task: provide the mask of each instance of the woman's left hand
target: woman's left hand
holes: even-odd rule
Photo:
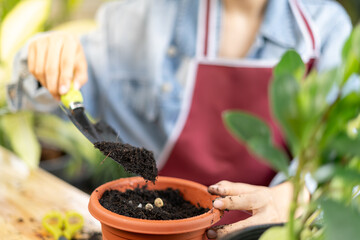
[[[208,230],[207,233],[208,238],[212,239],[216,238],[220,238],[234,231],[245,228],[249,226],[270,223],[275,223],[286,222],[288,217],[288,212],[293,192],[293,185],[288,181],[274,187],[270,187],[258,186],[241,183],[235,183],[227,181],[222,181],[209,187],[208,190],[210,193],[222,196],[221,198],[217,198],[213,203],[213,206],[221,210],[240,210],[252,212],[252,216],[244,220],[232,224],[214,227]]]

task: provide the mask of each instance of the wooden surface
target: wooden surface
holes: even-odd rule
[[[85,220],[83,232],[76,235],[76,239],[87,239],[89,235],[94,232],[100,232],[100,223],[89,214],[88,209],[88,205],[89,195],[77,189],[63,181],[41,169],[29,171],[22,161],[7,151],[0,147],[0,239],[14,240],[21,239],[31,240],[36,239],[52,239],[41,224],[41,220],[45,213],[51,210],[59,210],[63,212],[70,210],[75,210],[82,214]]]

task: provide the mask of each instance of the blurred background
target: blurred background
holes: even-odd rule
[[[17,155],[31,168],[40,167],[54,174],[75,186],[89,193],[97,186],[103,183],[117,178],[129,176],[118,164],[102,155],[99,151],[95,150],[91,143],[74,127],[72,123],[56,116],[48,114],[24,111],[11,114],[6,105],[5,85],[11,81],[12,62],[14,56],[19,49],[30,37],[39,32],[54,30],[68,31],[80,35],[94,29],[96,25],[94,19],[98,6],[110,0],[0,0],[0,151],[11,151]],[[354,25],[360,21],[360,0],[338,0],[347,11]]]

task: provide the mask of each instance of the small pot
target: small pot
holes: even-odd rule
[[[217,197],[208,193],[207,187],[198,183],[182,179],[159,176],[155,184],[148,182],[146,183],[143,178],[139,177],[124,178],[106,183],[94,190],[91,195],[89,205],[89,211],[95,218],[101,222],[103,238],[103,240],[126,239],[148,239],[167,240],[171,239],[178,240],[199,240],[206,239],[205,233],[206,229],[220,220],[222,213],[218,210],[213,208],[212,201]],[[99,200],[105,191],[111,189],[121,191],[143,186],[147,184],[149,190],[164,190],[168,188],[178,189],[183,195],[184,199],[189,201],[195,205],[199,204],[205,208],[211,209],[204,214],[189,218],[176,220],[147,220],[128,217],[117,214],[110,211],[101,206]]]
[[[277,226],[283,226],[282,222],[278,224],[269,224],[257,225],[246,228],[227,235],[221,240],[256,240],[260,239],[261,235],[267,230],[272,227]]]

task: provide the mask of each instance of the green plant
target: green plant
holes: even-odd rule
[[[224,113],[223,118],[228,129],[239,140],[245,143],[250,152],[268,162],[276,169],[285,173],[294,186],[294,196],[291,204],[288,223],[283,227],[274,227],[264,234],[261,239],[308,239],[351,240],[360,238],[360,200],[359,196],[360,188],[360,135],[358,131],[360,127],[360,84],[359,80],[360,64],[360,25],[354,30],[343,48],[341,65],[331,70],[321,73],[314,70],[306,76],[307,69],[299,55],[294,51],[287,51],[274,70],[274,75],[270,90],[270,98],[272,110],[288,142],[292,155],[296,156],[297,168],[295,175],[291,176],[287,173],[288,165],[285,153],[272,144],[270,130],[266,123],[249,114],[238,111],[228,111]],[[312,195],[309,203],[298,202],[299,193],[305,186],[305,177],[309,172],[318,184]],[[304,207],[304,212],[300,218],[295,218],[295,213],[299,206]]]

